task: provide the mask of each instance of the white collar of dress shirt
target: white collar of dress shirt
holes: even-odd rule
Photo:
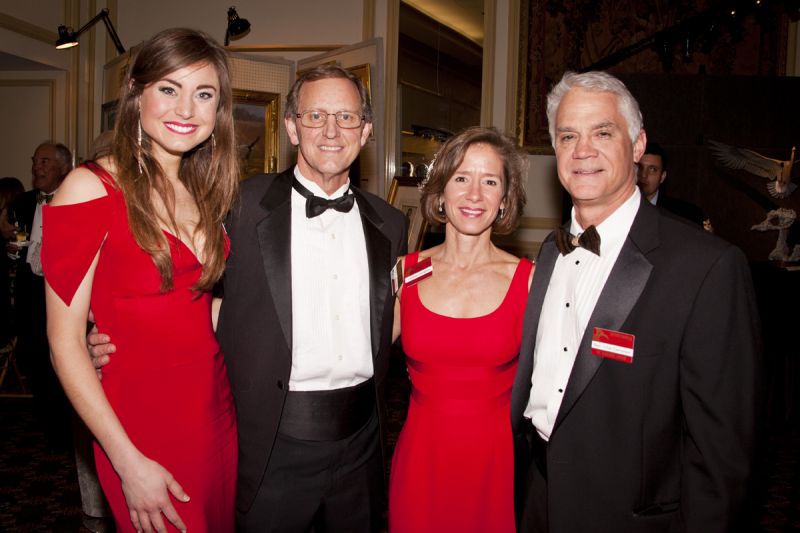
[[[294,169],[294,175],[302,185],[316,196],[327,199],[334,199],[343,196],[350,186],[350,182],[349,177],[346,183],[336,190],[333,194],[329,195],[323,191],[321,187],[316,183],[304,177],[301,173],[297,164]],[[298,195],[297,191],[293,191]]]
[[[657,205],[657,202],[659,194],[659,192],[658,188],[653,196],[653,197],[648,199],[651,204],[653,205]]]
[[[639,207],[641,199],[641,194],[638,187],[634,187],[634,191],[628,199],[600,224],[595,227],[600,237],[601,247],[601,251],[612,249],[621,245],[628,234]],[[573,235],[577,235],[583,232],[583,229],[576,219],[574,206],[571,213],[571,222],[570,231]]]

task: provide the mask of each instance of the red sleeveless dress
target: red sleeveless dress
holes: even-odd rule
[[[532,266],[529,260],[521,259],[503,301],[495,311],[476,318],[452,318],[429,311],[420,301],[417,284],[404,288],[401,297],[402,344],[407,357],[407,366],[412,385],[408,416],[395,449],[390,480],[389,505],[389,533],[457,532],[462,533],[514,533],[513,446],[510,419],[510,400],[521,341],[523,316],[528,296],[528,281]],[[417,263],[418,253],[406,257],[406,268]]]
[[[91,306],[99,331],[109,334],[117,349],[103,372],[102,386],[119,420],[135,446],[145,455],[168,470],[192,499],[186,503],[172,501],[190,532],[234,532],[235,523],[235,489],[237,465],[237,434],[234,405],[222,353],[213,332],[210,309],[211,293],[199,294],[190,289],[200,276],[202,267],[188,247],[175,237],[167,233],[173,264],[174,288],[165,294],[160,291],[160,276],[149,255],[137,245],[129,228],[125,201],[109,175],[100,167],[90,162],[85,166],[101,178],[108,195],[80,204],[44,207],[42,262],[46,280],[62,300],[69,304],[99,249],[100,253],[92,288]],[[113,512],[118,532],[134,532],[119,478],[103,450],[95,442],[95,456],[99,479]],[[170,532],[177,530],[164,518]]]

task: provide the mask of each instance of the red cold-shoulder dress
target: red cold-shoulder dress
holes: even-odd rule
[[[223,357],[211,326],[211,293],[198,294],[191,289],[201,274],[202,266],[187,246],[167,233],[173,263],[174,289],[161,293],[160,276],[150,256],[137,245],[129,228],[125,201],[110,175],[98,165],[90,163],[85,166],[99,176],[108,195],[79,204],[44,207],[42,264],[47,282],[63,301],[69,304],[99,250],[99,256],[91,293],[91,306],[99,331],[109,334],[117,350],[103,372],[102,387],[129,438],[142,453],[168,470],[192,499],[186,504],[173,499],[173,504],[190,532],[234,532],[235,519],[235,489],[237,465],[237,434],[234,406]],[[113,512],[118,532],[134,532],[119,478],[103,450],[95,442],[95,455],[100,481]],[[169,531],[177,531],[165,518]]]

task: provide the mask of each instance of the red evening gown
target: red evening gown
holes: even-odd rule
[[[495,311],[476,318],[454,318],[437,314],[427,309],[419,299],[417,284],[404,288],[401,297],[402,342],[412,385],[408,416],[395,449],[390,480],[389,505],[389,533],[457,532],[462,533],[505,533],[515,531],[513,501],[513,446],[510,419],[510,399],[521,342],[523,315],[528,295],[528,281],[532,266],[529,260],[521,259],[503,301]],[[418,253],[406,257],[406,269],[417,263]]]
[[[125,202],[113,179],[100,167],[89,162],[86,166],[102,179],[108,196],[78,204],[45,208],[42,260],[46,279],[58,296],[69,305],[96,254],[100,251],[91,293],[91,306],[99,331],[109,334],[117,349],[103,372],[102,386],[110,403],[131,441],[142,453],[168,470],[191,498],[186,504],[173,499],[173,504],[191,533],[220,533],[235,531],[235,489],[237,465],[237,435],[234,406],[223,357],[212,328],[209,292],[198,294],[190,288],[199,278],[202,267],[187,245],[167,233],[173,264],[174,290],[160,292],[160,276],[149,255],[136,244],[129,227]],[[95,441],[95,456],[99,478],[112,510],[118,532],[134,532],[119,478],[103,450]],[[170,532],[177,530],[164,518]]]

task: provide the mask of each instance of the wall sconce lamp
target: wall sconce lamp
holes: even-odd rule
[[[251,25],[247,19],[241,19],[233,6],[228,9],[227,16],[228,21],[223,45],[228,46],[230,39],[237,39],[242,37],[248,33]]]
[[[119,54],[124,54],[125,50],[119,38],[109,17],[109,11],[106,7],[84,25],[75,33],[70,26],[59,25],[58,30],[58,39],[55,44],[57,49],[66,49],[79,45],[78,37],[100,20],[102,19],[115,46]]]

